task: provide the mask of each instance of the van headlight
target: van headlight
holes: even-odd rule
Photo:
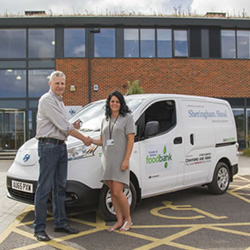
[[[96,150],[97,146],[92,146],[80,145],[75,147],[69,148],[68,149],[68,160],[76,160],[82,158],[89,157],[94,155],[94,151]]]

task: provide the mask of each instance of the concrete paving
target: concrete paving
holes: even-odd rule
[[[239,158],[239,170],[238,175],[250,175],[250,157],[248,157],[240,155]]]
[[[17,202],[8,198],[7,198],[6,177],[7,172],[8,168],[12,165],[13,160],[1,160],[0,163],[0,214],[0,234],[8,227],[10,223],[12,223],[15,218],[27,207],[27,204]]]
[[[0,163],[0,217],[0,236],[4,230],[12,223],[19,214],[21,214],[28,205],[20,202],[17,202],[8,198],[7,199],[6,178],[7,171],[11,164],[12,164],[12,160],[1,160]],[[248,157],[240,155],[239,158],[239,171],[238,175],[242,176],[245,175],[250,175],[250,157]]]

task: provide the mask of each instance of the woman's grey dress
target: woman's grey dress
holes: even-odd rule
[[[107,121],[105,117],[102,122],[101,129],[102,142],[103,144],[102,149],[103,151],[102,162],[104,169],[104,173],[102,181],[105,183],[106,180],[111,180],[123,183],[129,187],[129,168],[125,171],[121,171],[121,166],[124,159],[126,153],[127,143],[127,135],[130,134],[135,133],[135,125],[133,117],[129,114],[124,117],[120,115],[115,122],[115,118],[111,118],[111,125],[109,117]],[[112,132],[111,137],[114,141],[114,145],[107,146],[107,142],[110,138],[110,129]]]

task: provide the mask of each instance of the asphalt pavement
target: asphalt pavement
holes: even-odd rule
[[[12,162],[11,160],[0,160],[0,214],[0,236],[4,231],[15,219],[19,214],[21,214],[28,205],[20,202],[17,202],[8,198],[7,199],[6,179],[6,175],[9,167],[11,166]],[[250,175],[250,157],[248,157],[240,155],[239,158],[239,170],[238,175],[242,176],[246,175]]]

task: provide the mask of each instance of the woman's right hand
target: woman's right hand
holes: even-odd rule
[[[102,137],[100,137],[100,138],[96,140],[97,139],[93,139],[91,138],[93,144],[97,145],[98,146],[102,146]]]

